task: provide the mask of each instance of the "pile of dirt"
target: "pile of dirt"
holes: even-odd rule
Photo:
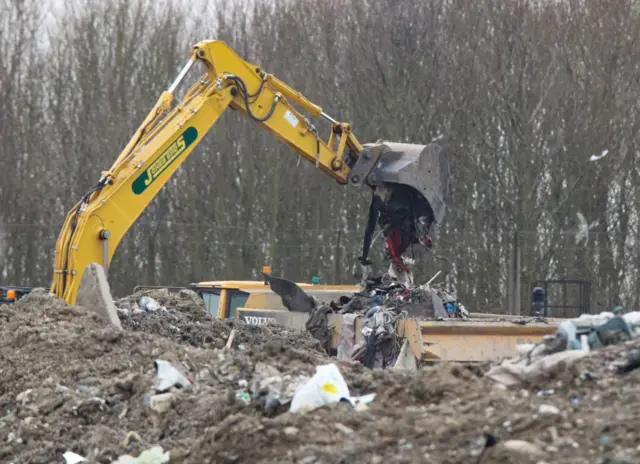
[[[236,342],[231,350],[218,349],[163,332],[137,328],[125,324],[125,331],[106,326],[90,311],[81,307],[72,307],[39,291],[0,311],[0,458],[1,462],[63,463],[62,454],[71,450],[92,462],[109,463],[125,453],[134,455],[157,444],[170,451],[170,463],[248,462],[277,463],[374,463],[435,462],[439,463],[500,462],[526,463],[545,462],[637,462],[640,456],[636,431],[640,423],[640,370],[621,375],[610,365],[628,354],[638,341],[596,351],[581,362],[577,377],[550,378],[544,388],[505,390],[483,377],[481,368],[456,364],[425,368],[416,373],[393,370],[369,370],[360,365],[338,364],[353,395],[377,393],[366,410],[356,411],[345,402],[298,414],[266,407],[257,391],[265,378],[281,377],[287,389],[314,373],[316,365],[332,361],[318,350],[297,347],[273,330],[269,337],[259,329],[238,326],[238,338],[256,329],[253,338]],[[171,406],[163,413],[151,404],[156,376],[154,360],[169,360],[194,382],[183,389],[173,389]],[[497,442],[480,460],[488,435]],[[173,314],[187,314],[158,299]],[[226,343],[225,331],[213,325]],[[134,315],[158,318],[162,314]]]
[[[288,329],[281,326],[260,327],[248,325],[240,321],[215,319],[207,313],[203,300],[195,292],[185,289],[175,292],[168,292],[166,288],[139,292],[115,301],[123,328],[132,331],[139,331],[159,335],[180,342],[203,348],[221,348],[225,346],[232,329],[236,329],[234,343],[247,346],[259,345],[276,338],[296,348],[323,353],[322,347],[319,342],[307,333]],[[156,301],[161,308],[153,312],[141,310],[138,303],[143,296],[149,297]]]

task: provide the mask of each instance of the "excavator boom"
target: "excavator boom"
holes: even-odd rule
[[[387,185],[406,184],[419,194],[438,217],[443,204],[444,188],[441,180],[429,181],[434,165],[439,169],[447,163],[443,152],[430,147],[410,145],[412,152],[404,159],[397,146],[380,142],[363,147],[353,134],[349,124],[336,121],[304,96],[258,66],[245,61],[222,41],[202,41],[192,47],[189,60],[174,83],[165,91],[111,167],[68,213],[57,242],[51,292],[71,304],[75,303],[80,280],[85,269],[90,263],[98,263],[107,270],[117,247],[126,232],[229,106],[244,114],[333,178],[340,184],[367,185],[375,189],[381,182]],[[181,102],[172,108],[175,90],[196,63],[204,64],[206,72],[186,93]],[[305,113],[328,120],[332,129],[327,139],[323,139]],[[385,161],[385,153],[392,153],[393,160]],[[416,155],[423,152],[428,154],[423,160]]]

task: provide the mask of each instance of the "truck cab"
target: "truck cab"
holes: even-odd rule
[[[222,319],[239,319],[239,309],[262,309],[288,312],[280,297],[272,291],[268,284],[258,281],[210,281],[191,284],[189,288],[199,294],[204,300],[206,309],[212,317]],[[340,296],[352,294],[361,288],[357,285],[323,285],[311,283],[297,283],[307,294],[322,302],[329,302],[333,300],[337,300]]]

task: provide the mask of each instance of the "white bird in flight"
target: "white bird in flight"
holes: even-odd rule
[[[580,212],[578,212],[577,215],[579,221],[578,230],[575,237],[576,245],[584,239],[585,241],[585,247],[588,242],[588,234],[591,229],[597,225],[597,221],[591,224],[588,223],[584,215]]]
[[[603,150],[600,155],[593,155],[589,158],[591,162],[599,160],[605,157],[609,152],[608,150]]]

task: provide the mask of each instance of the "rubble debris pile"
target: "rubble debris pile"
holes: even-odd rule
[[[520,385],[536,385],[548,381],[549,377],[570,376],[574,374],[577,361],[587,356],[591,350],[596,350],[606,346],[617,345],[640,337],[640,312],[635,311],[621,315],[610,312],[603,312],[597,315],[584,314],[577,318],[563,321],[554,335],[545,336],[540,343],[519,345],[519,358],[505,360],[500,365],[494,366],[486,376],[508,387]],[[627,370],[634,370],[625,364]]]
[[[455,295],[445,291],[443,284],[406,285],[391,279],[388,273],[381,277],[366,280],[362,290],[350,297],[346,296],[341,298],[338,302],[331,302],[331,306],[334,311],[341,314],[356,313],[363,313],[369,318],[379,311],[392,311],[399,315],[424,319],[444,320],[449,319],[468,319],[469,313]]]
[[[314,338],[302,332],[275,325],[260,327],[248,325],[236,320],[222,320],[211,317],[207,312],[203,300],[193,291],[186,289],[173,293],[165,289],[154,289],[133,294],[115,301],[122,327],[128,330],[145,332],[160,335],[182,343],[187,343],[193,346],[205,348],[221,348],[225,346],[232,330],[236,328],[235,345],[255,345],[267,342],[275,337],[284,341],[295,347],[322,352],[322,348]]]
[[[433,285],[427,284],[416,286],[400,283],[388,273],[378,278],[364,278],[361,291],[350,296],[341,296],[337,301],[321,302],[307,296],[302,289],[292,282],[266,275],[272,290],[280,296],[289,311],[309,312],[309,307],[313,307],[305,328],[320,344],[328,354],[330,350],[330,331],[326,318],[328,314],[340,314],[344,316],[342,324],[342,338],[338,352],[338,359],[356,361],[370,368],[387,368],[395,365],[401,352],[401,343],[396,335],[399,321],[406,318],[430,319],[443,321],[452,319],[469,320],[469,313],[455,296],[445,291],[442,285]],[[363,342],[353,346],[356,318],[365,318],[362,330]]]
[[[337,361],[317,350],[296,346],[278,334],[248,337],[241,324],[220,334],[236,334],[237,340],[225,348],[228,337],[222,337],[221,347],[194,346],[191,340],[123,323],[124,330],[115,330],[88,309],[69,305],[37,290],[0,312],[0,353],[3,374],[0,378],[0,461],[39,463],[61,462],[126,463],[138,462],[175,463],[237,462],[250,463],[322,463],[326,462],[387,463],[433,462],[452,463],[549,463],[562,462],[627,463],[640,461],[637,429],[640,424],[639,340],[634,335],[628,340],[598,334],[602,346],[569,350],[584,352],[567,373],[545,375],[537,384],[525,383],[507,387],[486,375],[486,368],[451,363],[410,372],[396,369],[371,370],[358,363]],[[165,315],[182,313],[187,325],[188,309],[182,311],[156,294],[158,305],[167,309]],[[295,411],[290,410],[297,394]]]

